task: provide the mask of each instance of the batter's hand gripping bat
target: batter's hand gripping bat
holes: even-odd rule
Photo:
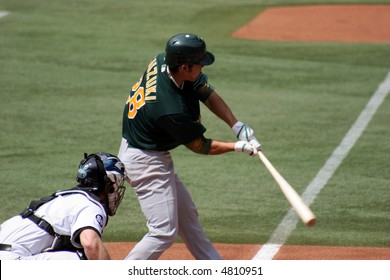
[[[294,189],[281,175],[270,162],[260,150],[258,153],[259,157],[268,170],[274,178],[277,183],[287,199],[300,218],[307,226],[311,226],[315,225],[316,221],[316,217],[305,203],[303,202],[301,198]]]

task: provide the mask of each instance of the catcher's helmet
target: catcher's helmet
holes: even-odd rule
[[[76,189],[78,189],[91,192],[98,195],[101,192],[105,192],[108,197],[108,214],[112,216],[114,215],[124,195],[125,190],[124,181],[128,180],[124,165],[117,157],[111,154],[102,152],[100,152],[93,154],[84,154],[84,158],[80,163],[76,179],[79,184]]]
[[[214,55],[206,50],[206,45],[203,39],[196,35],[188,33],[181,33],[176,35],[169,39],[166,45],[165,54],[165,62],[169,67],[173,67],[185,64],[211,65],[215,61]]]

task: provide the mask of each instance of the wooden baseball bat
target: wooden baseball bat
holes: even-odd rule
[[[265,156],[262,151],[258,152],[259,157],[273,177],[278,184],[280,188],[289,202],[300,218],[307,226],[311,226],[315,225],[316,221],[316,217],[306,204],[304,203],[302,199],[297,193],[294,189],[282,176]]]

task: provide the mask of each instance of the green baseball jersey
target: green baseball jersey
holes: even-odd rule
[[[200,108],[199,101],[205,102],[214,89],[208,84],[208,80],[206,75],[202,73],[198,76],[195,82],[186,81],[181,89],[177,87],[170,77],[168,68],[164,61],[164,54],[159,54],[151,61],[140,80],[132,86],[128,99],[124,108],[123,119],[122,135],[128,142],[130,147],[155,150],[171,150],[182,144],[186,144],[203,135],[206,129],[200,122]]]

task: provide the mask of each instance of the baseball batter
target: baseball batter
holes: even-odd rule
[[[50,196],[32,202],[22,213],[7,220],[0,227],[0,260],[52,260],[111,259],[101,239],[102,232],[108,221],[107,215],[114,216],[125,191],[123,184],[126,177],[124,166],[117,157],[106,153],[97,153],[85,157],[81,162],[78,170],[77,179],[79,183],[75,188],[56,192]]]
[[[175,172],[171,156],[169,151],[183,144],[193,152],[206,155],[216,155],[234,151],[256,156],[260,146],[251,128],[238,120],[228,106],[209,83],[206,75],[202,73],[203,67],[214,62],[214,55],[206,49],[206,45],[203,39],[193,34],[182,33],[174,36],[167,42],[165,52],[154,57],[137,83],[132,86],[123,112],[123,136],[118,156],[125,165],[132,186],[136,193],[142,210],[146,218],[149,231],[125,259],[156,259],[175,242],[178,234],[196,259],[222,259],[205,235],[198,219],[197,209],[186,187]],[[235,142],[226,142],[204,137],[206,129],[201,123],[200,102],[204,103],[213,113],[230,126],[239,141]]]

